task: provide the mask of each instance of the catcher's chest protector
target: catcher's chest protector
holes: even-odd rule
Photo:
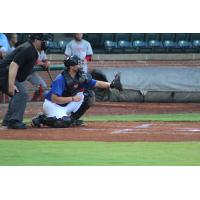
[[[77,76],[74,78],[71,77],[67,71],[63,71],[62,74],[63,75],[65,80],[65,84],[66,86],[64,91],[62,95],[64,97],[70,97],[75,95],[79,92],[83,90],[82,89],[80,86],[79,80]]]

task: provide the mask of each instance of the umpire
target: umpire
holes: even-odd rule
[[[38,58],[38,49],[41,49],[41,46],[45,47],[45,41],[47,38],[45,34],[40,33],[30,34],[30,40],[21,45],[16,48],[12,53],[7,56],[2,60],[0,60],[0,90],[11,97],[9,102],[8,111],[4,117],[2,125],[7,127],[11,129],[26,129],[26,125],[23,122],[23,117],[25,110],[28,97],[25,86],[24,87],[23,83],[27,77],[31,72]]]

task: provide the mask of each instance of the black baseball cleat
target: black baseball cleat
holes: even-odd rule
[[[10,120],[8,123],[7,128],[10,129],[27,129],[26,124],[23,123],[17,120]]]
[[[45,116],[43,113],[39,113],[33,118],[32,119],[31,126],[36,128],[40,128],[42,123]]]
[[[81,120],[77,119],[79,120],[74,120],[71,125],[72,126],[85,126],[87,124],[82,120]]]
[[[8,121],[7,120],[3,120],[2,122],[2,126],[8,126]]]

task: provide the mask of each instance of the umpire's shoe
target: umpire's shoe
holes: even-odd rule
[[[10,129],[26,129],[27,127],[25,126],[27,125],[17,120],[9,120],[8,123],[7,128]]]
[[[7,127],[8,125],[8,120],[3,120],[2,122],[2,126],[3,126]]]

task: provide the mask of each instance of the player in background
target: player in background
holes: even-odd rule
[[[18,42],[18,35],[15,33],[9,33],[11,34],[7,34],[8,42],[9,42],[9,46],[7,54],[11,54],[10,53],[15,50],[17,42]]]
[[[34,87],[35,85],[35,91],[31,100],[31,101],[35,101],[40,100],[38,101],[44,100],[44,93],[47,89],[47,85],[43,78],[33,69],[31,73],[27,78],[26,80],[32,84]],[[38,49],[38,59],[36,63],[36,67],[37,66],[43,67],[45,70],[49,70],[50,64],[50,62],[49,62],[46,54],[44,49],[41,47],[42,48]]]
[[[6,57],[7,53],[9,50],[9,43],[7,38],[5,34],[4,33],[0,33],[0,59],[2,59]]]
[[[81,60],[82,61],[83,69],[86,72],[88,72],[88,67],[87,62],[90,62],[92,59],[93,51],[90,43],[87,41],[83,39],[83,33],[74,33],[73,38],[74,36],[73,40],[68,43],[65,50],[65,54],[66,58],[71,56],[74,55],[78,56]]]

